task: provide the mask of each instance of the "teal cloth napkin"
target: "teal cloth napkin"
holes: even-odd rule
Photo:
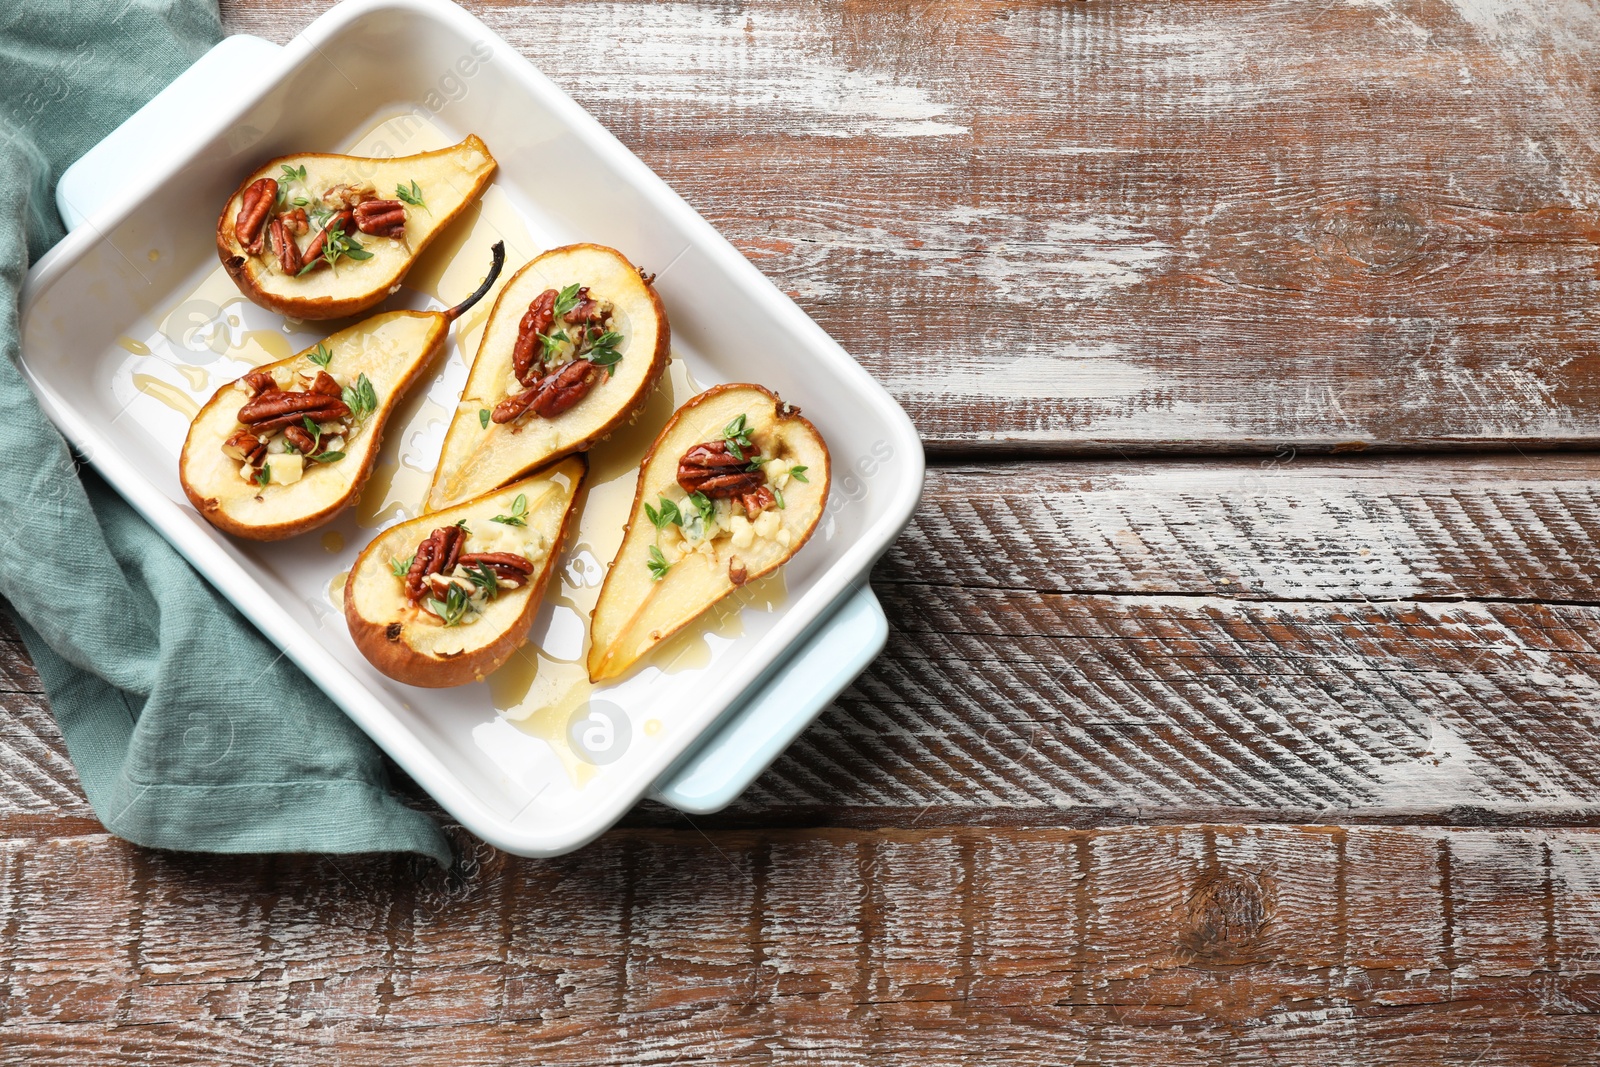
[[[0,587],[35,662],[90,803],[109,832],[145,846],[216,852],[297,851],[350,852],[408,850],[450,863],[450,846],[436,823],[391,794],[380,752],[320,691],[196,574],[176,552],[91,471],[78,469],[62,438],[44,416],[18,369],[18,292],[28,264],[64,236],[51,196],[62,170],[186,68],[221,37],[215,0],[30,0],[7,3],[0,19],[0,275],[0,340],[8,357],[0,364]]]

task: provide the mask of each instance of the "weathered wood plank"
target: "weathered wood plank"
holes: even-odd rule
[[[1175,829],[725,833],[616,832],[574,858],[523,862],[478,846],[451,876],[383,859],[206,858],[145,852],[101,836],[6,840],[0,847],[0,1040],[13,1063],[317,1063],[381,1058],[385,1063],[824,1063],[1377,1064],[1570,1065],[1600,1037],[1594,1009],[1600,978],[1592,947],[1600,906],[1600,857],[1592,831],[1179,827]]]
[[[467,5],[630,145],[897,394],[934,448],[1308,450],[1351,443],[1404,448],[1533,441],[1594,443],[1600,438],[1597,330],[1600,325],[1600,3],[1443,0],[1027,3],[906,0],[632,3],[574,0],[533,5]],[[325,0],[233,0],[223,5],[228,27],[286,41],[327,5]]]
[[[1600,507],[1594,459],[1569,456],[1311,462],[1284,456],[1258,462],[1037,464],[1026,467],[934,469],[918,516],[874,576],[893,628],[887,652],[734,808],[742,817],[835,818],[840,809],[934,808],[936,819],[1011,808],[1035,817],[1240,818],[1592,817],[1600,800],[1595,694],[1600,690]]]
[[[701,825],[1103,824],[1116,821],[1459,820],[1586,824],[1600,817],[1600,656],[1600,459],[1568,455],[1307,461],[1284,457],[1201,463],[1074,462],[997,468],[934,468],[915,521],[874,575],[893,627],[887,652],[728,813]],[[0,647],[17,698],[0,744],[0,816],[87,815],[18,645]],[[634,822],[684,824],[658,808],[644,808]]]

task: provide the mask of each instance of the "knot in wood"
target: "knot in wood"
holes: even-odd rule
[[[1383,275],[1399,271],[1422,256],[1429,239],[1429,227],[1418,214],[1392,197],[1382,197],[1376,202],[1341,205],[1328,214],[1322,227],[1323,236],[1330,246],[1326,251],[1353,261],[1371,273]]]
[[[1236,955],[1257,939],[1270,917],[1270,884],[1260,875],[1249,872],[1223,872],[1204,879],[1189,901],[1189,928],[1181,938],[1182,946],[1202,958],[1224,958]]]

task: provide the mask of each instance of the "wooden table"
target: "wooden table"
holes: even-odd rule
[[[456,833],[463,859],[448,875],[408,858],[211,858],[148,852],[106,837],[83,801],[25,655],[10,637],[0,771],[0,1058],[45,1063],[478,1063],[1581,1064],[1600,1054],[1600,493],[1600,304],[1600,4],[1589,0],[1133,0],[574,3],[472,6],[656,169],[889,387],[914,415],[933,461],[918,517],[874,577],[894,628],[883,657],[731,811],[694,821],[645,804],[597,845],[555,862],[512,859]],[[325,5],[318,0],[237,0],[224,6],[228,28],[286,41]]]

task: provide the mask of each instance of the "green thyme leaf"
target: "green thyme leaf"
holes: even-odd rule
[[[392,573],[395,577],[403,579],[407,576],[414,560],[414,555],[403,558],[403,560],[397,557],[390,560],[389,563]]]
[[[491,521],[510,526],[522,527],[526,525],[527,499],[525,494],[518,494],[514,501],[509,515],[496,515]]]
[[[697,491],[690,494],[687,499],[690,504],[694,506],[702,521],[709,527],[715,520],[715,504],[701,492]]]
[[[806,474],[808,467],[803,465],[798,465],[790,467],[788,474],[797,481],[804,483],[809,483],[809,479]]]
[[[291,202],[298,207],[305,207],[310,205],[311,201],[304,197],[294,197]]]
[[[648,503],[644,505],[647,516],[655,528],[659,531],[670,525],[682,525],[682,516],[676,504],[664,496],[661,496],[659,511]]]
[[[378,405],[375,389],[363,371],[355,384],[344,388],[341,395],[344,402],[350,409],[353,417],[356,421],[363,421],[375,411]]]
[[[561,343],[571,343],[571,339],[565,329],[555,331],[548,335],[538,334],[542,348],[542,356],[547,360]]]
[[[345,458],[345,452],[341,451],[328,451],[313,456],[312,458],[319,463],[331,463]]]
[[[331,228],[331,215],[324,216],[319,213],[319,218],[327,218],[329,223],[319,223],[318,230],[326,235],[319,257],[313,259],[302,267],[297,276],[305,274],[320,260],[326,262],[330,268],[336,268],[339,259],[346,258],[358,261],[372,258],[373,253],[365,249],[356,239],[353,234],[340,229]]]
[[[554,307],[553,321],[561,321],[567,313],[571,311],[578,304],[578,295],[582,286],[576,282],[559,291]]]
[[[786,503],[781,491],[776,486],[772,486],[771,489],[779,509],[786,509]]]
[[[466,575],[483,593],[486,599],[493,600],[499,593],[499,581],[494,571],[485,564],[478,564],[466,569]]]
[[[481,428],[487,429],[491,418],[491,410],[487,408],[482,408],[479,412],[479,419]]]
[[[464,534],[470,535],[470,528],[468,527],[467,520],[463,518],[457,521],[454,525],[461,529]]]
[[[423,195],[417,183],[413,180],[410,184],[409,189],[403,185],[396,185],[396,196],[407,204],[419,207],[425,207]]]
[[[269,463],[263,465],[262,469],[256,475],[255,480],[258,486],[264,487],[270,483],[271,479],[271,468]]]
[[[595,365],[606,369],[609,377],[614,375],[616,364],[623,358],[617,347],[623,340],[622,335],[615,331],[606,331],[593,341],[593,346],[585,356]]]
[[[442,602],[436,598],[429,598],[425,605],[444,622],[445,627],[459,625],[470,607],[470,600],[465,590],[453,582],[448,588],[445,598]]]
[[[325,370],[330,364],[333,357],[333,351],[324,343],[320,343],[307,357],[310,361]]]
[[[297,168],[291,167],[287,165],[281,165],[282,176],[281,181],[286,183],[288,182],[299,181],[303,182],[307,180],[306,170],[304,164]]]
[[[647,565],[654,581],[659,581],[665,577],[671,566],[658,546],[652,545],[649,551],[649,557],[647,561]]]
[[[745,415],[741,414],[731,421],[723,428],[722,437],[726,443],[727,451],[734,455],[736,459],[745,460],[745,449],[754,450],[750,436],[750,432]]]

